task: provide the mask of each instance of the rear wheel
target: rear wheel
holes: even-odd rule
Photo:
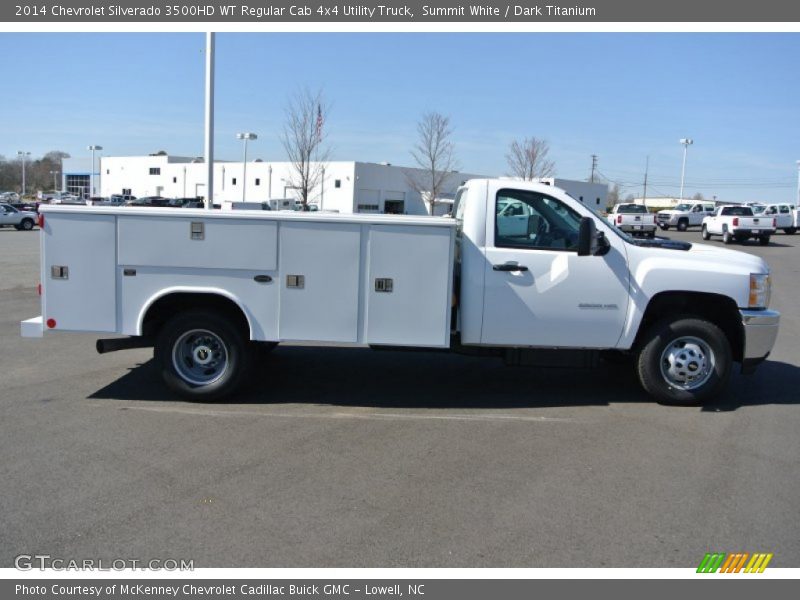
[[[20,224],[20,228],[25,231],[30,231],[34,228],[34,222],[31,218],[27,218],[22,220]]]
[[[759,244],[763,246],[767,246],[769,244],[770,240],[770,236],[763,236],[759,237]]]
[[[732,235],[729,231],[725,230],[722,236],[722,240],[724,244],[730,244],[734,241],[732,240],[734,239]]]
[[[793,227],[788,228],[784,229],[784,232],[789,235],[793,235],[796,233],[797,229]]]
[[[690,316],[667,318],[655,324],[647,333],[637,359],[637,370],[640,381],[646,391],[664,403],[680,405],[695,405],[718,394],[724,389],[730,374],[732,362],[731,348],[727,338],[720,328],[708,321]]]
[[[198,400],[215,400],[229,395],[237,389],[244,379],[250,363],[250,356],[245,335],[227,319],[209,311],[197,310],[177,315],[166,323],[157,337],[154,353],[155,361],[165,383],[170,389],[187,398]]]
[[[684,219],[682,219],[678,221],[677,226],[678,231],[686,231],[688,227],[688,220]]]
[[[703,225],[701,234],[703,240],[709,240],[711,236],[708,231],[706,225]]]

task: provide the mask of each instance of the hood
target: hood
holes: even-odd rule
[[[760,257],[741,251],[720,248],[707,244],[693,244],[689,254],[696,256],[699,260],[720,262],[729,265],[735,265],[747,270],[752,273],[757,273],[769,271],[768,264]]]

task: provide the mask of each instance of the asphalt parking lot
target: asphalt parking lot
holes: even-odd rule
[[[659,406],[644,395],[629,370],[610,366],[594,370],[547,370],[506,367],[494,360],[425,353],[381,353],[357,349],[280,346],[241,395],[231,404],[195,404],[172,399],[159,382],[146,349],[96,355],[93,336],[59,334],[32,341],[19,338],[19,321],[38,314],[38,234],[0,228],[0,506],[2,510],[0,566],[11,567],[16,554],[47,554],[64,558],[194,559],[196,567],[571,567],[696,567],[706,551],[775,553],[771,566],[800,567],[800,309],[800,236],[776,235],[768,248],[751,242],[741,249],[767,258],[775,280],[772,305],[784,315],[775,353],[753,377],[734,375],[727,397],[701,409]],[[670,233],[669,237],[700,242],[700,232]]]

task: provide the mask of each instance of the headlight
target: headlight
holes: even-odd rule
[[[771,278],[769,273],[764,273],[758,274],[750,273],[749,298],[749,308],[768,308],[771,294]]]

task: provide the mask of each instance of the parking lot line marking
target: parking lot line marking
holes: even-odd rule
[[[243,411],[227,410],[205,410],[193,408],[177,407],[156,407],[126,406],[125,409],[151,412],[174,413],[204,416],[221,417],[254,416],[284,418],[339,419],[388,420],[424,420],[488,422],[492,421],[505,422],[571,422],[575,419],[538,416],[489,414],[485,415],[458,414],[452,415],[433,415],[390,413],[383,413],[309,412],[303,413]],[[109,406],[106,404],[92,403],[96,406]]]

